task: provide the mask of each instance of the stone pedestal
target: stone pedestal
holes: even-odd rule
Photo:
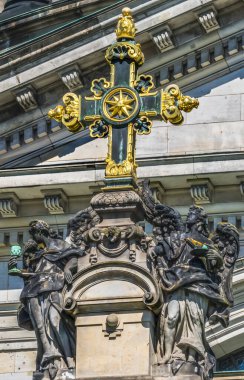
[[[136,221],[144,219],[141,199],[135,191],[122,191],[96,194],[90,203],[98,216],[99,222],[90,230],[86,240],[90,247],[87,251],[87,254],[79,259],[78,268],[78,273],[74,276],[72,286],[64,289],[64,296],[67,311],[75,317],[76,331],[76,379],[82,380],[89,379],[99,380],[112,379],[152,379],[151,373],[152,365],[155,361],[155,314],[160,303],[160,294],[158,286],[147,267],[147,260],[146,253],[142,248],[145,235],[142,228],[136,225]]]
[[[76,379],[99,379],[116,378],[127,379],[134,376],[136,379],[145,377],[151,379],[151,369],[155,358],[154,347],[155,315],[152,311],[159,301],[159,294],[155,283],[149,272],[140,266],[132,263],[120,261],[115,261],[96,264],[78,273],[70,290],[66,289],[65,295],[66,303],[70,305],[70,312],[74,315],[76,323]]]
[[[118,316],[118,326],[113,329],[109,330],[108,322],[110,314],[82,315],[78,315],[76,319],[77,333],[77,352],[76,379],[91,378],[102,379],[109,376],[113,378],[117,376],[127,379],[128,376],[149,376],[152,361],[153,349],[152,345],[154,322],[154,318],[153,313],[148,310],[143,311],[117,312],[111,316]]]

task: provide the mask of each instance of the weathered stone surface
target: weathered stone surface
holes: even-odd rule
[[[152,345],[152,329],[154,325],[154,317],[150,311],[123,313],[122,311],[117,313],[120,323],[118,327],[119,335],[109,338],[106,334],[105,323],[106,315],[78,315],[76,320],[77,332],[77,357],[83,358],[77,363],[76,374],[77,378],[114,378],[133,378],[133,375],[140,379],[150,375],[150,366],[152,359],[151,355]],[[94,358],[96,362],[94,366]]]

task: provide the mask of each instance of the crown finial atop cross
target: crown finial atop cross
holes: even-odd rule
[[[199,104],[198,100],[182,94],[177,84],[171,84],[164,89],[154,89],[154,84],[152,76],[147,74],[137,75],[138,67],[144,64],[144,57],[139,43],[135,43],[134,39],[136,31],[130,8],[124,8],[118,22],[116,31],[117,41],[107,48],[105,57],[110,67],[110,76],[109,81],[105,78],[93,79],[90,90],[93,95],[82,98],[73,93],[67,93],[63,98],[64,106],[58,106],[48,113],[49,117],[62,122],[70,131],[75,132],[88,127],[90,131],[90,136],[96,138],[108,137],[108,153],[106,159],[105,180],[107,189],[136,187],[136,170],[137,166],[135,158],[136,135],[150,135],[153,119],[158,119],[178,125],[184,121],[182,111],[189,112]]]
[[[132,13],[130,8],[127,7],[122,9],[122,16],[119,17],[119,19],[116,30],[117,41],[118,41],[124,38],[127,39],[134,40],[136,34],[136,30],[133,18],[132,17]]]

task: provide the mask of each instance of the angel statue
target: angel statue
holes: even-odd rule
[[[159,320],[158,329],[159,364],[169,364],[174,376],[184,366],[184,374],[190,368],[196,368],[202,379],[207,380],[212,378],[212,370],[215,364],[215,357],[207,342],[205,334],[205,325],[207,321],[211,323],[221,322],[224,326],[228,326],[228,309],[233,303],[231,285],[233,268],[239,252],[239,235],[237,229],[229,223],[219,223],[213,237],[210,237],[207,225],[207,215],[202,207],[191,206],[184,226],[180,215],[177,211],[170,207],[159,204],[154,207],[154,216],[153,221],[155,238],[157,243],[151,256],[152,264],[164,296],[164,302]]]
[[[148,247],[148,254],[149,268],[162,290],[164,302],[158,319],[156,348],[158,359],[158,365],[165,367],[170,371],[169,377],[174,376],[189,378],[189,375],[195,375],[205,380],[212,379],[212,371],[215,364],[215,357],[206,339],[205,332],[205,325],[208,320],[210,324],[220,322],[225,328],[228,324],[229,316],[229,307],[233,305],[232,287],[231,289],[233,268],[239,253],[239,235],[236,227],[228,223],[219,223],[212,237],[209,233],[207,223],[207,215],[202,207],[194,206],[190,207],[185,224],[178,211],[171,207],[155,202],[149,187],[149,182],[145,180],[139,184],[139,192],[143,202],[146,219],[153,225],[154,247]]]
[[[36,335],[38,349],[36,362],[37,370],[36,374],[43,374],[47,378],[54,379],[58,373],[67,371],[71,374],[74,367],[75,351],[75,329],[73,320],[65,311],[65,305],[63,305],[62,292],[65,285],[69,286],[72,282],[73,275],[77,270],[77,259],[84,254],[84,250],[78,248],[69,244],[56,235],[50,228],[46,222],[39,220],[31,221],[29,232],[32,238],[25,244],[23,252],[23,269],[14,272],[10,272],[11,275],[17,275],[23,278],[24,282],[24,287],[20,296],[21,304],[18,314],[18,318],[19,326],[28,330],[34,330]],[[17,266],[16,257],[12,256],[9,262],[9,270]]]

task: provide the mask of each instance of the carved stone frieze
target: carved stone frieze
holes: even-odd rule
[[[140,250],[141,241],[145,236],[144,230],[140,226],[131,225],[127,226],[121,227],[116,226],[102,227],[95,227],[90,229],[88,233],[87,240],[90,244],[91,247],[90,252],[90,261],[93,265],[98,259],[98,255],[103,255],[109,258],[115,258],[120,256],[127,252],[129,260],[132,262],[136,262],[136,254],[137,250]]]
[[[206,68],[206,75],[208,72],[209,67],[214,65],[217,70],[218,66],[216,64],[217,61],[221,66],[221,62],[225,57],[227,53],[230,57],[231,55],[238,54],[242,55],[242,48],[240,43],[237,42],[241,40],[241,35],[237,34],[229,38],[226,46],[226,41],[219,41],[216,43],[203,48],[204,49],[198,49],[193,52],[190,52],[187,57],[183,56],[172,64],[171,62],[166,64],[161,67],[159,75],[160,79],[160,84],[163,86],[171,82],[173,78],[184,79],[191,74],[195,75],[198,70],[200,79],[201,76],[205,76],[204,72]],[[209,59],[212,55],[213,59]],[[185,64],[186,66],[186,70],[184,70]],[[199,52],[200,54],[200,61],[199,58]],[[212,66],[212,70],[215,69]]]
[[[103,209],[112,208],[120,208],[126,206],[135,205],[141,205],[141,200],[138,194],[134,191],[126,191],[114,192],[110,192],[100,193],[94,196],[91,201],[91,205],[96,209],[100,209],[105,208]]]

